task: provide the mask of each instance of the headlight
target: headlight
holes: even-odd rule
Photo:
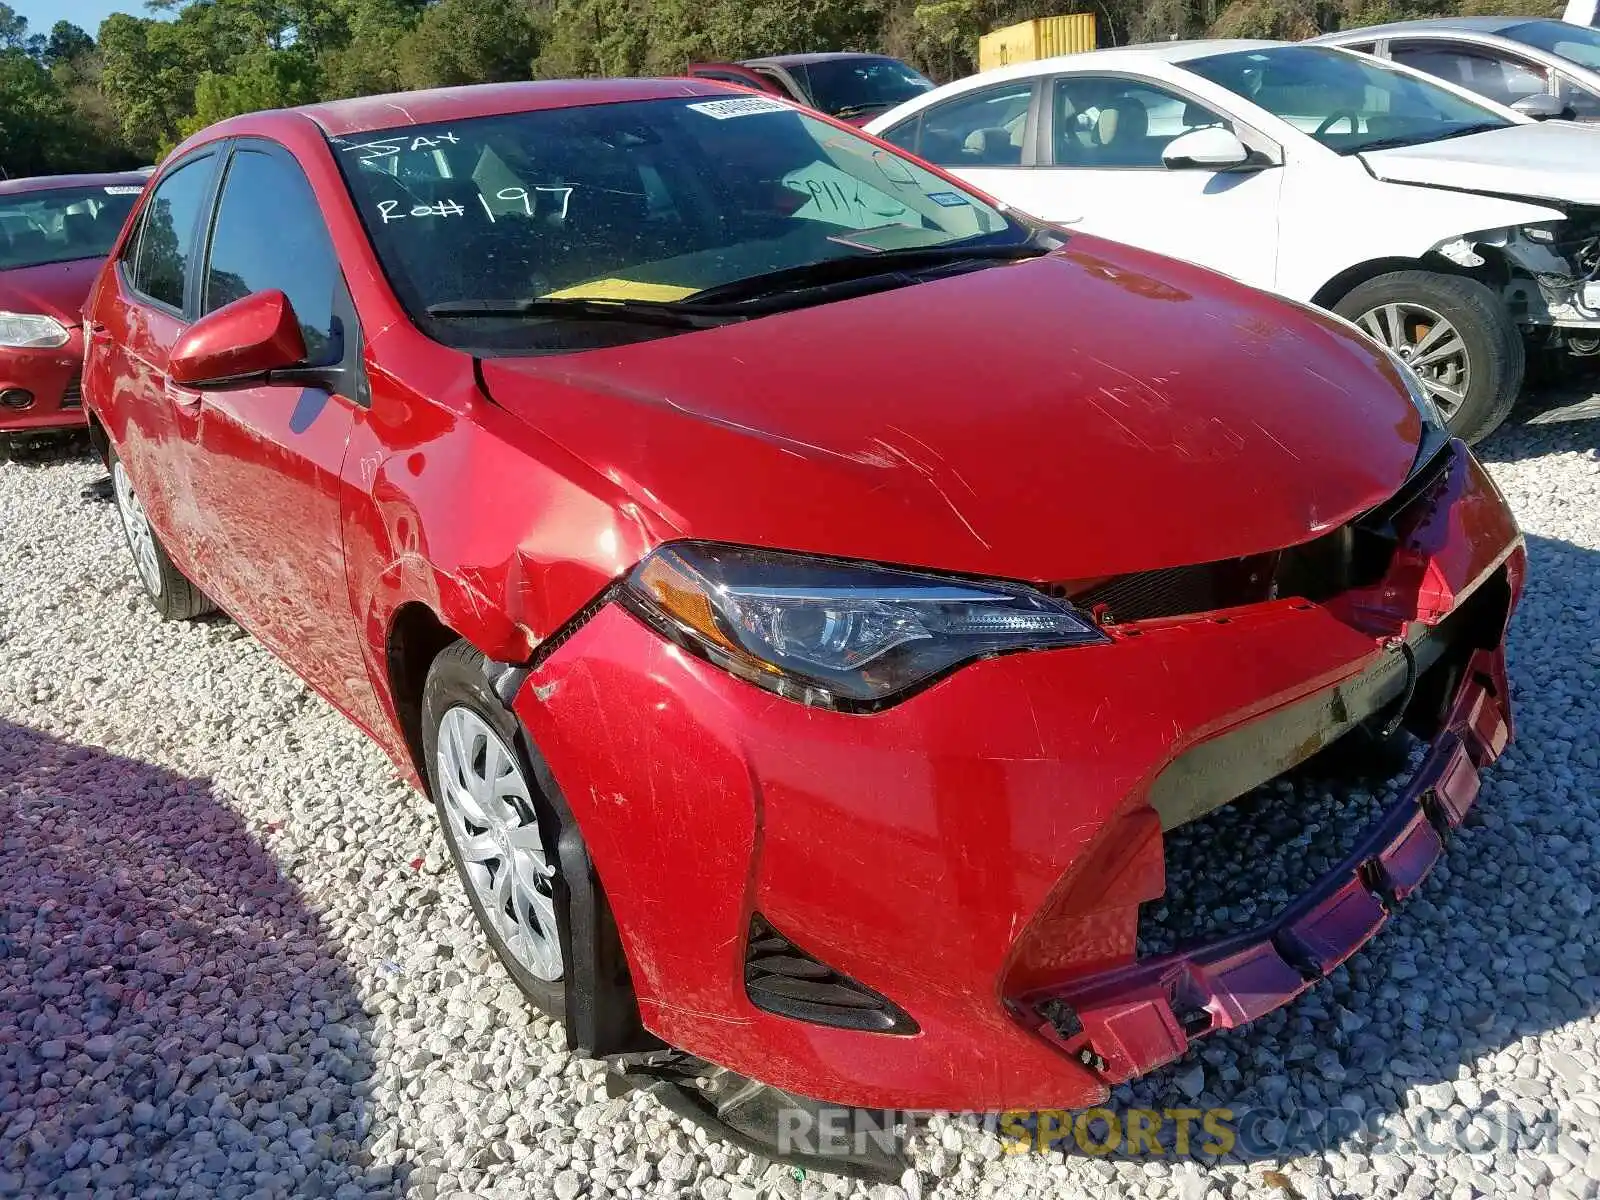
[[[0,347],[15,348],[54,348],[65,344],[69,336],[67,329],[55,319],[41,314],[24,314],[0,311]]]
[[[654,551],[628,576],[623,593],[628,606],[670,637],[741,678],[805,703],[856,711],[870,710],[973,659],[1019,650],[1070,646],[1107,640],[1092,624],[1065,603],[1021,585],[961,580],[790,554],[704,544],[676,543]]]

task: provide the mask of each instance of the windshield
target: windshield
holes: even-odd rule
[[[1209,56],[1185,63],[1185,68],[1239,95],[1313,137],[1318,142],[1344,155],[1381,147],[1419,144],[1514,124],[1491,109],[1379,61],[1328,48],[1295,46]]]
[[[0,271],[109,255],[126,217],[142,189],[134,184],[32,191],[0,197]]]
[[[832,115],[853,115],[870,111],[885,111],[932,89],[932,82],[902,62],[888,57],[861,56],[841,59],[826,59],[795,65],[788,68],[802,83],[809,95],[813,106]]]
[[[1531,22],[1503,30],[1501,35],[1591,69],[1600,71],[1600,32],[1590,28],[1553,20]]]
[[[829,260],[935,247],[1025,243],[1035,231],[905,158],[777,100],[729,96],[638,101],[522,112],[334,139],[338,162],[385,271],[413,318],[440,341],[483,346],[484,320],[442,325],[427,318],[428,309],[474,301],[534,298],[675,301],[716,286]],[[566,348],[571,340],[547,319],[516,324],[515,350]]]

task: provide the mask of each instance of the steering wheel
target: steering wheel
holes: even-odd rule
[[[1342,120],[1348,122],[1350,134],[1358,133],[1359,114],[1355,111],[1350,109],[1340,109],[1333,112],[1319,124],[1313,136],[1319,138],[1330,131],[1332,127]]]

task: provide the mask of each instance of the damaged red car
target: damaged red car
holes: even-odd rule
[[[80,312],[95,278],[146,180],[144,173],[40,177],[0,181],[0,438],[63,429],[81,429],[84,422],[79,377],[83,356]]]
[[[189,138],[165,163],[94,291],[85,392],[141,581],[164,617],[224,609],[380,744],[432,800],[483,931],[522,990],[564,1021],[571,1044],[738,1138],[771,1147],[774,1119],[794,1106],[982,1110],[1078,1106],[1299,995],[1365,943],[1424,879],[1512,732],[1501,642],[1525,575],[1523,541],[1503,499],[1405,364],[1340,321],[1176,261],[1037,224],[855,130],[793,105],[699,81],[510,84],[348,101],[236,118]],[[1152,958],[1136,953],[1139,907],[1163,895],[1163,837],[1355,730],[1404,725],[1428,745],[1414,778],[1346,860],[1266,925]]]

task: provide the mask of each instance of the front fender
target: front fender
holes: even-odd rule
[[[1386,260],[1419,262],[1436,248],[1462,236],[1507,227],[1562,219],[1565,215],[1558,209],[1522,200],[1374,180],[1360,164],[1346,158],[1338,165],[1339,186],[1327,186],[1321,170],[1287,182],[1282,207],[1278,291],[1306,302],[1320,299],[1328,284],[1363,264]]]

